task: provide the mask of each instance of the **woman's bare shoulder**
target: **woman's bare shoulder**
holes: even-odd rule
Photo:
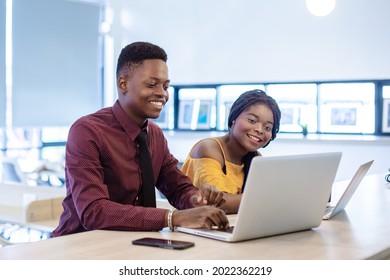
[[[210,158],[215,159],[219,161],[223,161],[223,157],[221,149],[217,141],[216,141],[212,138],[205,138],[196,143],[193,147],[190,154],[192,158]]]

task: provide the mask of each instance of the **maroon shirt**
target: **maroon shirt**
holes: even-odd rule
[[[145,231],[152,230],[161,230],[164,226],[164,220],[167,209],[145,208],[141,206],[139,197],[141,185],[141,177],[138,150],[135,140],[141,129],[128,117],[117,101],[112,107],[102,109],[93,114],[82,117],[73,124],[69,132],[66,149],[66,164],[65,169],[67,194],[62,204],[64,209],[59,222],[59,226],[53,231],[52,236],[57,236],[97,229]],[[192,184],[188,177],[179,170],[177,160],[170,152],[162,130],[155,123],[147,121],[147,128],[149,149],[151,153],[155,185],[167,198],[170,203],[179,209],[191,208],[190,198],[197,190]]]

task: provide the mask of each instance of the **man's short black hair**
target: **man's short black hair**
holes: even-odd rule
[[[140,65],[142,65],[143,61],[147,59],[160,59],[166,62],[167,60],[167,55],[164,49],[156,45],[146,42],[135,42],[130,44],[123,48],[118,58],[116,74],[117,78],[121,75],[128,75],[131,70]]]

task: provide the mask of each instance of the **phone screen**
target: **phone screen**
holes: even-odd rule
[[[145,238],[138,239],[132,241],[132,244],[136,245],[140,245],[157,247],[171,249],[183,249],[187,248],[192,247],[195,245],[193,242],[182,241],[166,239],[156,238],[151,238],[147,237]]]

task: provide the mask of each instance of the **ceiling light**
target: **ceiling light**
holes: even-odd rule
[[[320,17],[329,15],[334,9],[336,4],[336,0],[306,0],[306,6],[310,13],[314,15],[314,16],[318,16]]]

